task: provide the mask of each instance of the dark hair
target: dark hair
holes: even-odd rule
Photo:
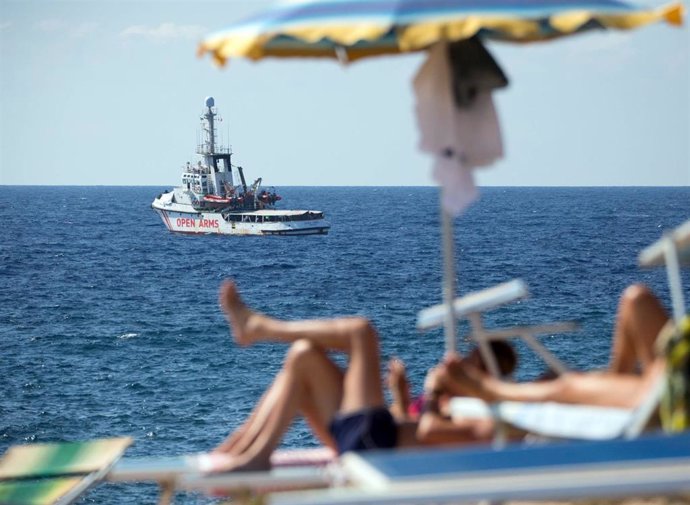
[[[491,341],[490,346],[496,360],[500,372],[502,376],[506,376],[512,374],[516,367],[517,363],[517,355],[511,345],[501,339],[496,341]],[[487,370],[484,360],[478,348],[474,348],[472,353],[478,353],[481,369]]]

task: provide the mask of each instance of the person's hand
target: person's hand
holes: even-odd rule
[[[457,353],[453,351],[450,351],[445,354],[441,364],[447,368],[451,368],[455,366],[459,366],[463,362],[463,358]]]
[[[386,382],[390,391],[393,393],[399,393],[403,395],[409,394],[409,384],[406,375],[406,371],[404,363],[399,358],[392,358],[388,364],[388,373],[386,378]]]
[[[445,385],[447,389],[451,394],[461,396],[470,396],[484,399],[488,399],[488,392],[485,387],[485,382],[490,376],[482,371],[467,360],[451,360],[443,364],[446,375],[446,380]]]
[[[424,391],[426,396],[430,396],[434,395],[437,396],[444,390],[444,384],[445,366],[443,364],[435,366],[429,370],[425,378],[424,385]]]

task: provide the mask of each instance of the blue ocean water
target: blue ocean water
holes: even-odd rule
[[[127,456],[171,455],[209,450],[242,421],[281,365],[285,349],[268,343],[242,349],[234,345],[217,303],[217,290],[222,278],[235,278],[248,302],[255,308],[288,319],[358,314],[371,318],[380,331],[384,361],[395,355],[406,361],[415,392],[419,391],[426,370],[443,355],[442,330],[419,334],[414,327],[417,310],[441,301],[441,260],[437,189],[422,187],[279,188],[284,208],[323,209],[333,226],[328,236],[264,237],[177,236],[168,232],[149,204],[164,187],[4,187],[0,197],[0,221],[4,229],[0,241],[0,326],[2,393],[0,397],[0,454],[14,444],[128,435],[136,439]],[[482,188],[481,197],[455,224],[459,293],[465,293],[518,277],[528,283],[531,298],[488,313],[487,326],[572,320],[580,324],[579,332],[542,337],[544,344],[573,368],[589,369],[606,365],[618,296],[632,282],[647,282],[669,307],[668,290],[664,270],[642,270],[635,264],[638,251],[690,216],[690,188]],[[157,493],[153,485],[102,485],[82,499],[82,503],[152,503]],[[544,368],[529,350],[520,345],[520,379],[537,376]],[[284,439],[285,448],[315,445],[304,423],[298,422]],[[178,497],[177,503],[210,503],[209,499],[190,494]],[[684,273],[686,297],[690,278]]]

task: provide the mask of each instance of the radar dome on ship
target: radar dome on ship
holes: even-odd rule
[[[210,108],[215,106],[214,98],[210,96],[205,99],[205,105]]]

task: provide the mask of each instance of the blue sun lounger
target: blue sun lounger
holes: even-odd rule
[[[556,443],[535,446],[511,445],[499,450],[482,448],[380,451],[344,454],[341,458],[342,471],[352,485],[321,491],[276,493],[269,496],[267,502],[275,505],[356,504],[368,503],[375,504],[397,503],[420,504],[478,501],[537,500],[639,496],[690,492],[690,432],[677,435],[653,435],[632,440]]]

